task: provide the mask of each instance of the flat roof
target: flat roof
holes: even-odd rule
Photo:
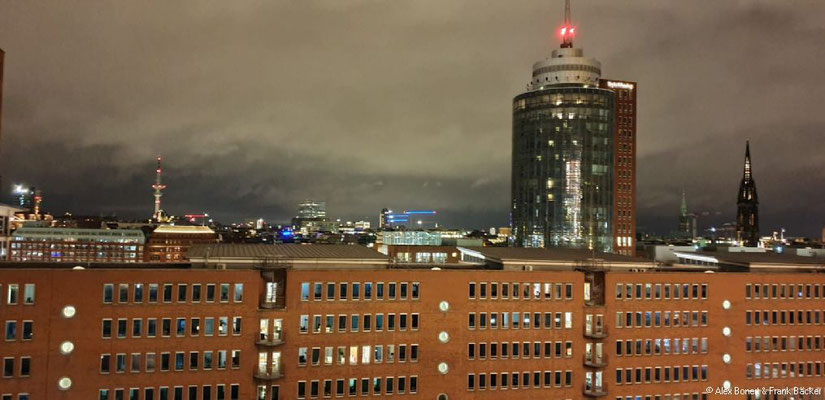
[[[203,259],[244,259],[257,260],[269,258],[304,259],[342,259],[373,260],[387,263],[389,257],[378,252],[360,245],[339,245],[313,244],[309,245],[293,244],[197,244],[190,247],[187,256],[190,260]]]
[[[725,252],[721,251],[713,252],[689,252],[673,251],[679,257],[720,264],[736,265],[746,267],[762,266],[771,267],[778,267],[785,266],[789,267],[798,266],[813,267],[817,266],[825,268],[825,257],[809,256],[801,256],[793,254],[779,254],[771,252]]]
[[[461,247],[464,249],[476,252],[482,255],[486,258],[502,262],[528,262],[532,261],[539,262],[566,261],[600,260],[612,262],[647,263],[653,262],[649,259],[626,256],[611,253],[595,252],[584,249],[552,248],[532,248],[510,247]]]
[[[160,233],[183,234],[216,234],[211,228],[206,226],[170,225],[159,225],[152,233]]]

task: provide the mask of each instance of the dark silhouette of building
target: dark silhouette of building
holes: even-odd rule
[[[697,238],[697,216],[693,213],[688,213],[685,193],[683,189],[682,193],[682,197],[680,209],[678,236],[681,238]]]
[[[755,183],[753,179],[749,147],[749,142],[746,142],[746,150],[745,155],[744,170],[738,193],[737,206],[737,239],[742,245],[751,247],[757,246],[759,239],[758,198]]]
[[[5,52],[0,48],[0,143],[2,142],[2,116],[3,84],[4,60]],[[3,147],[0,144],[0,149]]]

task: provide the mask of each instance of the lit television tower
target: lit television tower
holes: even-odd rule
[[[161,176],[162,174],[161,161],[162,159],[160,155],[157,158],[156,183],[151,187],[154,189],[154,210],[153,217],[156,221],[160,222],[162,218],[161,201],[162,194],[162,190],[166,188],[166,186],[162,184]]]

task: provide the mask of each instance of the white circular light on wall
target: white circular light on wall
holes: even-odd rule
[[[439,310],[443,312],[447,312],[449,310],[450,306],[448,302],[446,301],[441,301],[439,304]]]
[[[60,351],[63,355],[67,355],[73,352],[74,348],[74,344],[70,341],[65,341],[60,344]]]
[[[722,358],[724,363],[729,365],[732,359],[732,358],[730,354],[724,354]]]
[[[443,331],[439,333],[438,338],[441,343],[446,343],[448,342],[450,338],[449,334],[445,331]]]
[[[730,389],[731,387],[731,382],[726,380],[726,381],[723,382],[723,388],[726,389]]]
[[[61,377],[58,381],[58,386],[60,390],[67,390],[72,387],[72,382],[71,378],[67,377]]]
[[[731,308],[731,302],[728,300],[724,300],[722,303],[722,305],[723,309],[728,310]]]
[[[724,327],[722,331],[723,335],[727,337],[730,337],[732,332],[730,327]]]
[[[62,310],[62,314],[64,318],[73,318],[76,314],[76,309],[75,307],[71,305],[66,305]]]
[[[441,374],[445,374],[448,373],[449,369],[448,363],[442,362],[438,364],[438,370]]]

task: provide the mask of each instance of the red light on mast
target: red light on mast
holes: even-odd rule
[[[564,25],[559,31],[562,42],[562,47],[572,47],[572,44],[575,34],[576,27],[567,25]]]

